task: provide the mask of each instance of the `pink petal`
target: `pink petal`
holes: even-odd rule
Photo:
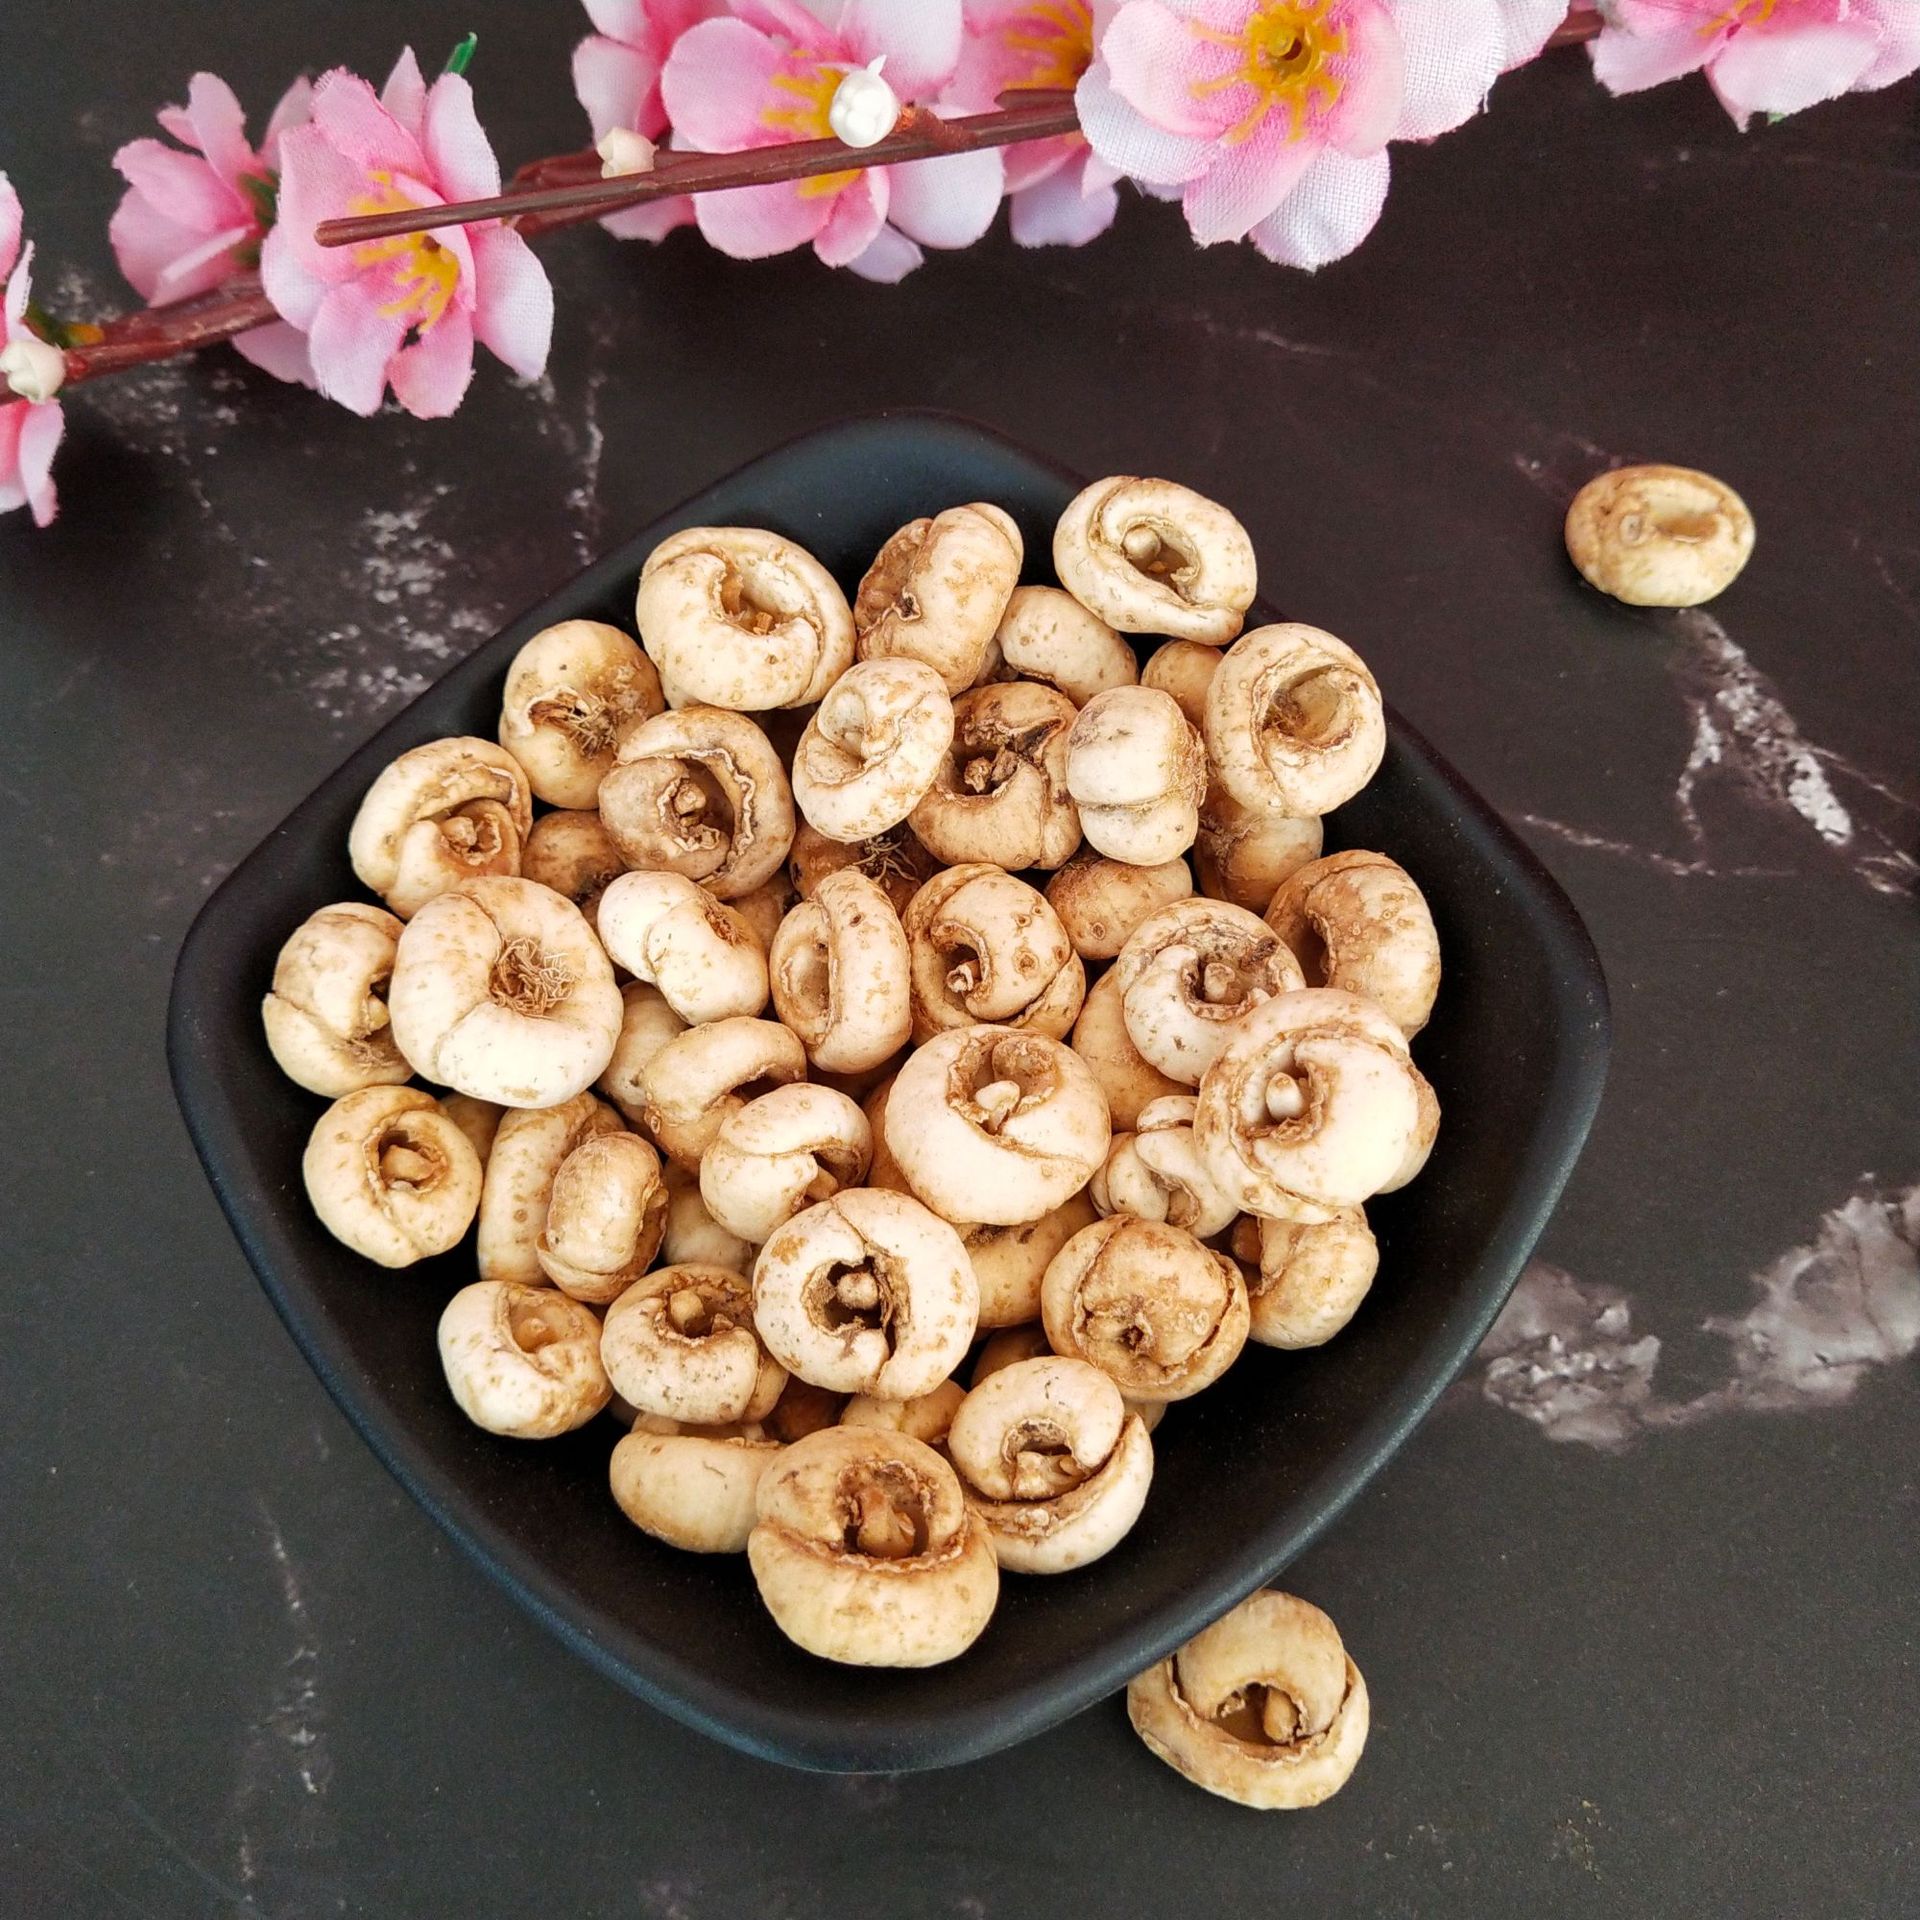
[[[890,198],[887,217],[892,224],[925,247],[962,248],[979,239],[990,228],[1002,196],[1004,181],[1001,154],[992,150],[982,150],[888,168]]]
[[[1501,0],[1505,47],[1503,70],[1511,70],[1529,62],[1540,54],[1554,31],[1568,15],[1567,0]]]
[[[1312,138],[1289,139],[1277,118],[1237,147],[1220,147],[1214,166],[1184,189],[1183,206],[1193,238],[1202,246],[1243,238],[1254,225],[1268,216],[1293,188],[1321,148]]]
[[[19,431],[17,447],[17,469],[22,490],[36,525],[45,528],[57,514],[57,494],[51,475],[53,457],[64,432],[64,415],[59,402],[28,405]]]
[[[1506,61],[1506,43],[1499,0],[1400,0],[1394,16],[1404,54],[1405,93],[1393,131],[1397,138],[1426,140],[1456,128],[1479,110]]]
[[[165,132],[182,145],[199,151],[199,134],[185,107],[171,104],[156,109],[155,118]]]
[[[281,319],[302,332],[309,330],[331,284],[309,269],[297,252],[293,234],[283,214],[281,221],[269,232],[262,243],[261,268],[263,291]],[[344,272],[335,278],[351,278],[351,262]]]
[[[1375,152],[1394,135],[1406,92],[1406,59],[1395,17],[1379,0],[1350,0],[1350,10],[1344,22],[1348,50],[1342,61],[1343,92],[1325,116],[1325,136],[1329,144],[1351,155]]]
[[[1103,64],[1097,61],[1079,81],[1075,98],[1082,129],[1097,154],[1124,175],[1161,184],[1176,185],[1194,177],[1205,168],[1212,148],[1205,137],[1174,134],[1152,124],[1114,91]]]
[[[1791,114],[1840,95],[1852,88],[1875,61],[1879,39],[1870,23],[1836,23],[1799,26],[1791,32],[1734,32],[1721,53],[1709,64],[1708,75],[1716,93],[1738,125],[1755,113]]]
[[[944,103],[970,113],[991,110],[999,93],[1019,79],[1024,63],[1006,45],[1000,28],[1004,15],[1020,0],[965,0],[963,41],[954,72],[941,96]]]
[[[432,84],[425,101],[423,135],[434,187],[448,200],[480,199],[500,192],[500,169],[492,148],[476,117],[471,86],[462,75],[443,74]]]
[[[1016,144],[1002,150],[1006,192],[1013,194],[1041,181],[1069,165],[1076,156],[1087,151],[1084,142],[1070,135]]]
[[[29,242],[21,249],[18,259],[5,283],[4,294],[0,299],[0,315],[4,315],[4,325],[0,327],[0,340],[19,332],[31,291],[31,267],[35,247]]]
[[[317,379],[312,366],[306,334],[283,322],[275,322],[236,336],[232,343],[236,350],[250,362],[277,379],[317,388]]]
[[[236,266],[234,251],[252,239],[257,230],[252,221],[195,241],[164,264],[148,297],[150,305],[163,306],[215,288],[230,277]]]
[[[196,143],[218,176],[230,186],[259,163],[246,138],[244,111],[228,83],[211,73],[198,72],[190,80],[187,110],[197,136]]]
[[[291,128],[305,124],[310,119],[313,88],[311,80],[304,74],[299,76],[288,86],[273,110],[262,142],[261,155],[269,165],[277,165],[276,155],[280,139]]]
[[[827,266],[847,266],[866,252],[888,218],[891,185],[888,170],[875,169],[861,174],[855,182],[831,198],[829,215],[814,240],[815,255]]]
[[[16,511],[27,505],[27,493],[20,479],[19,440],[30,405],[24,401],[0,402],[0,514]]]
[[[471,315],[477,303],[479,277],[476,269],[474,245],[479,236],[490,228],[480,225],[460,225],[437,230],[433,236],[439,245],[454,257],[457,269],[453,294],[453,302]]]
[[[1605,0],[1599,9],[1610,24],[1638,37],[1649,37],[1688,27],[1694,30],[1711,27],[1716,32],[1724,29],[1731,13],[1739,10],[1732,0]],[[1742,0],[1742,4],[1751,5],[1753,0]]]
[[[473,328],[465,313],[453,307],[413,344],[405,347],[393,358],[389,371],[394,396],[405,410],[419,418],[443,418],[456,410],[473,377]]]
[[[423,153],[412,132],[383,107],[366,81],[339,68],[323,76],[314,89],[312,108],[312,129],[350,162],[365,170],[384,170],[426,181],[430,171]]]
[[[535,378],[544,370],[551,342],[554,313],[553,290],[545,270],[522,235],[502,226],[468,229],[473,258],[472,284],[475,291],[472,326],[480,341],[522,378]]]
[[[584,0],[586,12],[599,34],[635,47],[644,45],[649,35],[648,8],[644,0]]]
[[[1873,64],[1855,84],[1856,90],[1876,90],[1895,83],[1920,69],[1920,9],[1897,4],[1897,10],[1882,12],[1882,47]]]
[[[248,210],[247,203],[218,177],[204,159],[147,137],[124,144],[113,156],[113,166],[161,215],[183,227],[205,233],[218,229]]]
[[[702,194],[695,198],[696,220],[705,239],[719,250],[737,259],[754,259],[778,254],[812,241],[828,217],[829,209],[824,198],[802,199],[795,183],[771,183]]]
[[[925,256],[916,244],[890,225],[883,225],[865,251],[847,263],[848,270],[868,281],[889,285],[896,284],[923,262]]]
[[[782,137],[778,128],[768,128],[760,116],[782,62],[782,50],[770,39],[738,20],[723,18],[697,24],[677,41],[661,74],[662,100],[678,139],[699,150],[734,151],[770,144]]]
[[[413,49],[408,45],[402,51],[382,88],[380,104],[410,136],[419,139],[422,130],[426,85]]]
[[[1663,34],[1639,36],[1609,26],[1589,46],[1595,77],[1614,94],[1627,94],[1665,83],[1702,67],[1712,52],[1716,43],[1690,26]]]
[[[1106,230],[1117,214],[1118,192],[1112,183],[1097,183],[1089,190],[1083,189],[1081,168],[1068,167],[1015,194],[1010,201],[1010,226],[1015,243],[1027,247],[1085,244]]]
[[[409,326],[404,316],[381,312],[381,294],[363,281],[332,287],[320,305],[309,333],[309,349],[320,392],[358,414],[369,417],[380,408],[390,364],[403,343]]]
[[[4,171],[0,171],[0,277],[9,274],[12,270],[20,248],[23,222],[22,208],[17,194]]]
[[[818,13],[800,0],[727,0],[727,10],[757,31],[781,41],[826,53],[842,52],[825,4]]]
[[[596,141],[612,128],[630,128],[656,139],[665,122],[664,112],[658,107],[657,70],[642,52],[606,37],[592,36],[582,40],[573,52],[572,71],[575,92],[586,112]],[[651,97],[654,107],[650,125],[643,124],[643,109]]]
[[[1184,23],[1157,0],[1132,0],[1119,11],[1099,47],[1113,90],[1156,128],[1170,134],[1212,138],[1230,125],[1233,117],[1221,103],[1238,91],[1230,88],[1211,95],[1197,95],[1193,85],[1200,45]]]
[[[862,65],[883,54],[886,58],[885,77],[902,100],[930,100],[952,75],[961,51],[962,25],[960,0],[848,0],[837,21],[839,33]]]
[[[617,238],[658,242],[674,229],[697,224],[693,196],[670,196],[604,216],[600,223],[605,231]]]
[[[199,242],[200,234],[162,216],[136,188],[127,189],[109,222],[109,239],[122,274],[142,297],[151,303],[169,265]]]
[[[313,239],[313,229],[323,220],[348,214],[369,189],[364,171],[335,150],[317,125],[291,129],[282,140],[277,223],[267,238],[313,279],[330,284],[341,282],[357,272],[353,248],[323,249]],[[303,325],[303,315],[288,311],[270,284],[267,290],[285,317]]]
[[[1311,271],[1353,251],[1373,228],[1383,207],[1389,183],[1390,164],[1386,151],[1357,158],[1329,150],[1321,154],[1274,213],[1252,230],[1249,236],[1256,248],[1269,259]]]

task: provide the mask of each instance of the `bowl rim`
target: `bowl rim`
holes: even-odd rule
[[[886,441],[904,430],[932,442],[1018,461],[1077,491],[1084,477],[989,427],[934,409],[896,409],[850,417],[802,432],[691,494],[479,645],[337,765],[223,880],[197,913],[177,955],[167,1015],[166,1052],[177,1103],[214,1193],[262,1288],[322,1385],[378,1460],[463,1552],[551,1633],[619,1686],[696,1730],[761,1759],[817,1772],[891,1771],[960,1764],[1020,1742],[1093,1705],[1190,1636],[1199,1600],[1211,1619],[1272,1578],[1333,1524],[1421,1421],[1464,1366],[1510,1293],[1570,1175],[1600,1103],[1610,1042],[1608,996],[1598,954],[1573,904],[1548,869],[1423,736],[1388,706],[1389,740],[1420,784],[1444,793],[1455,829],[1478,864],[1508,868],[1529,891],[1553,982],[1555,1050],[1536,1125],[1475,1269],[1503,1276],[1460,1297],[1424,1345],[1417,1377],[1382,1397],[1330,1465],[1307,1482],[1287,1513],[1255,1525],[1196,1581],[1177,1622],[1077,1656],[1068,1671],[939,1715],[907,1731],[855,1711],[829,1719],[748,1689],[731,1689],[643,1633],[608,1634],[608,1622],[488,1516],[366,1384],[333,1317],[308,1303],[281,1269],[299,1262],[277,1245],[272,1196],[252,1191],[241,1121],[208,1038],[234,990],[210,951],[254,861],[328,807],[343,781],[362,785],[419,734],[418,706],[499,674],[512,647],[583,602],[628,584],[638,569],[631,550],[673,525],[699,524],[701,503],[826,442]]]

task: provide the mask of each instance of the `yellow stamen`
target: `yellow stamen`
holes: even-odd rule
[[[778,90],[796,96],[795,105],[773,104],[762,110],[761,123],[797,140],[833,138],[829,110],[835,93],[847,70],[845,64],[817,62],[775,72],[771,85]],[[795,184],[801,198],[833,197],[858,180],[858,170],[848,170],[806,178]],[[804,62],[807,57],[796,53],[792,58]]]
[[[1253,12],[1235,33],[1194,21],[1188,23],[1190,33],[1241,54],[1240,65],[1226,73],[1191,85],[1196,98],[1234,87],[1248,87],[1255,97],[1245,113],[1222,137],[1228,145],[1247,141],[1275,111],[1287,115],[1289,141],[1303,138],[1313,112],[1330,107],[1340,96],[1344,83],[1332,64],[1348,51],[1346,31],[1326,18],[1336,0],[1275,0]]]
[[[1701,36],[1710,37],[1722,31],[1745,25],[1760,25],[1770,21],[1778,5],[1795,5],[1798,0],[1732,0],[1731,4],[1719,15],[1698,29]]]
[[[1010,21],[1001,32],[1004,44],[1012,51],[1033,56],[1023,77],[1011,82],[1009,89],[1072,89],[1091,64],[1094,52],[1092,13],[1085,0],[1037,0]]]
[[[383,317],[404,317],[412,329],[423,333],[443,318],[459,283],[459,258],[430,234],[412,234],[365,242],[353,249],[355,264],[374,268],[392,261],[393,295],[377,309]],[[400,210],[420,204],[401,193],[387,170],[376,170],[370,175],[378,190],[352,201],[350,211],[356,214],[372,214]]]

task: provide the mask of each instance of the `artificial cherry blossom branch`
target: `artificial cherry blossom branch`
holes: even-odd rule
[[[1394,145],[1436,139],[1482,110],[1495,79],[1548,48],[1592,42],[1595,79],[1621,94],[1701,71],[1738,127],[1920,71],[1916,0],[1847,0],[1843,13],[1693,0],[1447,0],[1320,0],[1298,11],[1257,0],[1208,0],[1204,21],[1157,0],[918,0],[910,7],[768,0],[586,0],[595,30],[574,48],[574,85],[600,145],[523,165],[504,191],[465,76],[471,35],[430,84],[409,49],[380,89],[341,69],[287,88],[256,146],[233,90],[205,71],[156,116],[172,143],[138,137],[113,155],[127,186],[109,229],[117,260],[149,307],[96,324],[50,317],[32,301],[32,256],[17,195],[0,172],[0,515],[24,506],[44,525],[57,509],[51,474],[64,387],[229,341],[253,364],[369,416],[390,397],[419,418],[440,418],[461,404],[480,346],[525,378],[543,370],[551,342],[553,286],[526,243],[543,232],[599,219],[619,238],[654,240],[695,220],[710,245],[747,260],[810,246],[823,263],[890,284],[921,263],[924,249],[971,245],[1005,201],[1019,246],[1083,245],[1112,223],[1124,180],[1179,201],[1196,242],[1246,241],[1268,259],[1310,271],[1351,253],[1380,216]],[[1284,46],[1269,33],[1281,12],[1292,24]],[[1818,42],[1817,84],[1810,93],[1806,53]]]
[[[592,149],[533,161],[516,174],[513,190],[494,198],[320,224],[315,236],[322,246],[338,247],[483,219],[512,218],[524,234],[544,233],[662,197],[715,191],[997,147],[1075,131],[1078,125],[1071,93],[1037,91],[1008,108],[950,120],[910,105],[892,135],[859,151],[830,138],[729,153],[663,152],[650,173],[601,179],[602,157]],[[196,299],[119,316],[99,326],[97,339],[65,348],[65,386],[198,350],[270,323],[277,315],[252,272]]]
[[[990,113],[947,119],[919,107],[907,106],[894,132],[872,147],[856,151],[835,140],[794,142],[733,153],[661,152],[650,172],[605,180],[601,155],[592,149],[538,159],[517,170],[508,192],[487,200],[324,223],[315,230],[320,245],[335,247],[486,218],[510,218],[528,236],[560,229],[661,198],[790,180],[1012,144],[1077,131],[1078,121],[1071,93],[1033,90]],[[64,346],[64,386],[201,350],[270,323],[277,317],[254,272],[194,299],[120,315],[85,331],[97,337]],[[1595,39],[1604,26],[1599,13],[1575,11],[1555,32],[1550,47]]]
[[[411,210],[321,224],[315,236],[323,246],[336,247],[481,219],[509,218],[528,236],[572,226],[660,198],[799,179],[1041,139],[1078,130],[1078,119],[1070,92],[1030,90],[989,113],[946,119],[923,108],[907,106],[892,134],[858,153],[837,140],[801,141],[731,153],[661,152],[650,172],[605,179],[603,157],[593,149],[546,157],[520,167],[506,193],[489,199],[420,210],[428,219]],[[64,345],[64,386],[203,349],[270,323],[277,317],[254,272],[194,299],[119,316],[84,331],[94,337]],[[1574,45],[1597,37],[1604,24],[1599,13],[1575,10],[1555,32],[1549,46]]]
[[[594,218],[662,198],[782,182],[995,148],[1075,132],[1080,127],[1072,93],[1035,91],[991,112],[948,119],[918,105],[904,107],[894,131],[868,147],[855,149],[834,138],[791,142],[724,153],[661,151],[649,172],[514,190],[489,198],[322,222],[314,231],[319,246],[336,248],[490,219],[516,219],[527,232]],[[587,156],[565,156],[566,162],[585,161]]]

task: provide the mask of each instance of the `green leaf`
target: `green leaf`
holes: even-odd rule
[[[442,71],[453,75],[465,75],[472,61],[477,45],[477,33],[470,32],[453,48]]]
[[[251,202],[256,216],[263,229],[272,227],[277,219],[278,176],[271,172],[263,174],[244,174],[239,177],[239,184]]]

